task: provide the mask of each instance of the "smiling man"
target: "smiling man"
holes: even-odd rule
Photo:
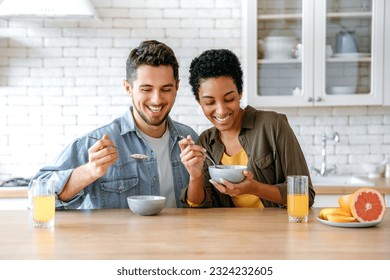
[[[53,165],[42,168],[33,178],[52,178],[56,180],[56,209],[127,208],[127,197],[134,195],[161,195],[166,197],[165,207],[181,207],[180,196],[181,190],[187,186],[190,176],[180,160],[180,148],[178,144],[183,135],[197,139],[197,135],[194,130],[183,124],[173,121],[168,115],[174,104],[179,86],[178,63],[173,51],[166,44],[153,40],[142,42],[139,46],[131,51],[126,62],[126,79],[122,82],[132,101],[132,106],[119,118],[108,124],[96,129],[77,139],[65,149]],[[147,158],[134,158],[129,155],[142,154]]]

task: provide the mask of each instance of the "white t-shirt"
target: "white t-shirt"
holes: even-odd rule
[[[164,196],[166,197],[165,208],[177,208],[175,197],[174,188],[174,184],[170,159],[169,146],[170,133],[167,128],[165,132],[161,138],[154,138],[149,136],[139,131],[148,143],[156,155],[157,159],[158,170],[160,187],[160,195]]]

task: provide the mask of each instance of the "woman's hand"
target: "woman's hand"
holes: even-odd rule
[[[253,190],[254,182],[253,175],[250,171],[247,170],[243,171],[243,176],[244,174],[245,178],[242,182],[235,184],[231,183],[223,178],[222,180],[224,184],[221,184],[211,179],[210,182],[222,193],[230,196],[233,197],[243,194],[253,194],[257,193]]]
[[[200,178],[202,175],[203,166],[205,157],[203,152],[204,148],[201,146],[195,144],[190,135],[186,138],[181,140],[180,139],[179,144],[181,151],[180,157],[181,161],[186,168],[190,175],[190,180],[193,179]]]

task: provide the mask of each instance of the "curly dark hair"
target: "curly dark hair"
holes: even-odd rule
[[[172,49],[163,43],[155,40],[148,40],[140,43],[140,45],[132,50],[129,55],[126,62],[126,78],[129,83],[132,83],[137,77],[137,68],[142,65],[158,66],[162,65],[167,66],[172,66],[175,79],[177,83],[179,80],[179,65],[176,57]]]
[[[199,89],[200,85],[204,79],[211,78],[215,78],[223,76],[232,78],[237,88],[239,94],[243,93],[242,92],[243,84],[243,74],[240,62],[238,58],[232,51],[225,49],[214,49],[205,51],[199,56],[193,59],[190,66],[190,70],[189,82],[192,88],[193,93],[197,101],[199,101]]]

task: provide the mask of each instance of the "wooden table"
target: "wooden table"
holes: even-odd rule
[[[309,222],[305,224],[288,223],[286,209],[264,209],[225,208],[221,209],[165,209],[157,216],[137,216],[128,209],[96,210],[90,211],[57,211],[56,216],[56,224],[54,229],[37,229],[32,227],[30,211],[0,211],[0,259],[20,260],[35,259],[87,259],[91,260],[98,259],[108,260],[131,259],[145,260],[156,259],[177,259],[181,260],[202,259],[216,260],[221,259],[266,259],[270,260],[307,259],[327,260],[342,259],[390,259],[390,215],[388,211],[381,224],[371,228],[340,228],[323,225],[315,219],[320,209],[311,209]]]

